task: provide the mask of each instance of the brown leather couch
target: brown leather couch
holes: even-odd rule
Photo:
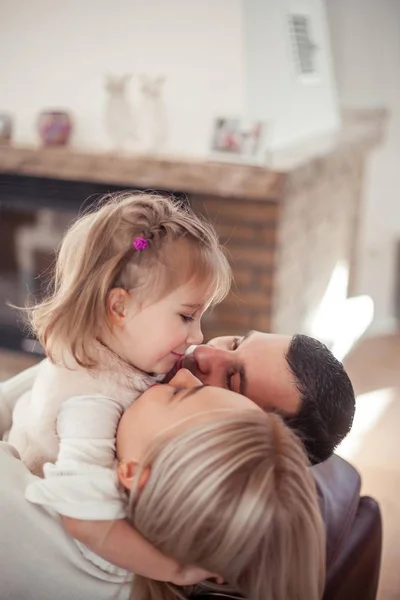
[[[329,460],[312,468],[319,494],[321,508],[327,532],[327,577],[323,600],[376,600],[379,577],[382,543],[382,526],[380,510],[376,501],[369,497],[360,497],[361,478],[355,468],[335,454]],[[221,592],[208,592],[197,593],[195,598],[220,600],[235,597]]]
[[[337,456],[333,456],[328,461],[312,468],[318,487],[321,508],[327,531],[327,579],[323,600],[376,600],[380,568],[382,544],[382,524],[380,510],[376,501],[369,497],[360,497],[361,478],[359,474],[353,466]]]

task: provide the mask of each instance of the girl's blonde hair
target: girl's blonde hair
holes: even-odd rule
[[[230,586],[250,600],[319,600],[322,596],[325,577],[325,535],[314,483],[305,454],[297,437],[286,427],[278,416],[252,410],[227,412],[223,418],[187,430],[174,437],[165,438],[154,445],[141,465],[136,482],[145,468],[150,468],[150,478],[140,493],[135,486],[131,493],[130,521],[136,529],[159,549],[183,565],[196,565],[220,575]],[[135,600],[173,600],[187,596],[197,589],[180,589],[168,584],[134,576],[131,598]]]
[[[80,365],[88,367],[96,366],[89,349],[99,332],[99,325],[108,324],[107,305],[107,296],[112,287],[122,287],[128,291],[134,290],[143,303],[157,301],[179,286],[190,281],[200,285],[206,284],[210,304],[220,303],[229,291],[231,280],[231,271],[213,227],[198,216],[186,205],[179,204],[171,198],[152,193],[120,193],[104,197],[97,207],[76,220],[63,239],[57,255],[52,291],[48,298],[28,309],[31,328],[52,360],[65,349],[69,350]],[[136,250],[132,242],[141,236],[149,243],[143,251]]]

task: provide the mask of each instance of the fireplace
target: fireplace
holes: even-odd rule
[[[381,115],[372,115],[371,121],[345,131],[338,137],[300,148],[281,159],[281,166],[275,169],[241,164],[188,160],[169,157],[127,156],[82,153],[64,148],[54,149],[24,148],[0,146],[0,345],[16,349],[40,351],[18,322],[16,311],[5,304],[6,300],[23,305],[28,295],[41,296],[46,284],[46,272],[66,226],[82,207],[86,207],[104,193],[120,190],[159,190],[188,201],[194,210],[206,216],[215,226],[233,267],[234,285],[225,301],[204,316],[203,325],[205,338],[229,334],[241,335],[252,329],[281,333],[308,332],[310,319],[319,306],[335,266],[344,260],[350,267],[350,284],[355,281],[357,236],[365,165],[369,152],[381,139],[383,129]]]
[[[0,174],[0,290],[1,294],[0,311],[0,347],[39,353],[43,353],[40,345],[32,339],[25,320],[23,311],[16,309],[43,297],[46,293],[56,250],[68,225],[82,209],[86,209],[99,198],[107,193],[125,190],[139,191],[137,188],[85,181],[76,181],[11,174]],[[176,191],[173,195],[181,202],[185,195]]]

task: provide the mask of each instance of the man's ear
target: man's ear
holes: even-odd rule
[[[127,314],[128,300],[129,302],[130,297],[128,292],[122,288],[112,288],[108,294],[107,301],[107,311],[112,325],[118,325],[122,324]]]
[[[118,475],[118,479],[125,489],[131,490],[132,488],[133,481],[139,467],[137,462],[133,461],[127,461],[123,460],[118,464],[117,471]],[[139,491],[143,488],[147,482],[150,475],[150,470],[148,467],[142,471],[138,485]]]

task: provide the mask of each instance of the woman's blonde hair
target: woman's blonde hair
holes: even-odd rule
[[[144,469],[150,467],[150,478],[140,493],[135,486],[131,492],[130,519],[133,526],[160,550],[183,565],[196,565],[220,575],[230,587],[250,600],[319,600],[322,596],[325,577],[325,538],[323,524],[317,500],[315,483],[309,471],[308,462],[299,440],[283,423],[277,415],[250,410],[228,411],[223,417],[158,441],[148,453],[137,476],[138,481]],[[134,576],[131,598],[135,600],[173,600],[187,596],[197,590],[177,588],[169,584]]]
[[[99,331],[99,325],[108,324],[107,307],[107,296],[112,287],[122,287],[128,291],[134,290],[143,303],[157,301],[174,289],[190,280],[200,285],[206,284],[210,304],[220,303],[229,291],[231,280],[231,271],[213,227],[194,213],[187,205],[179,204],[171,198],[153,193],[120,193],[104,197],[95,209],[78,218],[65,234],[58,252],[51,294],[43,301],[27,309],[31,328],[46,350],[47,355],[53,360],[66,348],[83,367],[96,366],[89,350]],[[149,243],[143,251],[136,250],[132,243],[139,237],[144,238]]]

